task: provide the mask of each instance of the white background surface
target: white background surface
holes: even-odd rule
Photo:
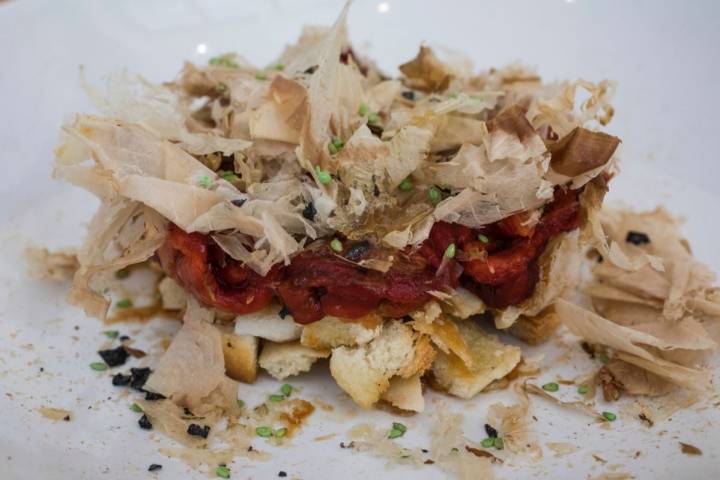
[[[0,409],[3,413],[3,432],[0,436],[0,478],[143,478],[150,462],[165,465],[157,478],[175,478],[187,468],[158,454],[159,443],[135,427],[135,414],[127,410],[128,399],[118,399],[107,378],[86,368],[101,342],[99,323],[64,305],[64,288],[27,281],[19,254],[29,241],[54,247],[78,244],[95,203],[88,195],[49,180],[52,152],[60,123],[71,112],[91,110],[78,84],[78,64],[85,64],[91,81],[123,66],[156,82],[174,78],[184,59],[204,63],[213,55],[233,49],[258,65],[265,65],[298,35],[303,23],[329,24],[342,6],[340,1],[280,0],[266,2],[206,1],[13,1],[0,5],[0,159],[3,175],[0,192]],[[591,1],[587,0],[429,2],[389,1],[389,12],[379,14],[376,1],[357,1],[350,12],[350,34],[358,49],[375,57],[390,74],[396,65],[413,57],[420,41],[464,50],[480,69],[517,60],[537,67],[543,78],[618,79],[615,118],[608,131],[623,138],[624,172],[612,186],[611,198],[644,208],[660,203],[689,219],[685,230],[698,257],[718,272],[720,265],[717,182],[720,178],[720,158],[717,152],[720,69],[718,62],[720,2]],[[543,463],[495,469],[500,478],[586,478],[609,470],[590,459],[593,451],[640,478],[717,478],[720,433],[711,426],[720,419],[717,408],[679,413],[672,421],[648,431],[633,419],[622,419],[603,431],[578,415],[561,412],[537,401],[533,403],[542,440],[579,442],[583,451],[558,459],[547,449]],[[384,463],[337,448],[350,426],[367,419],[388,426],[394,417],[380,411],[349,417],[352,407],[320,366],[308,379],[292,382],[305,388],[302,396],[330,398],[338,405],[334,413],[317,412],[305,434],[267,463],[253,465],[241,460],[233,466],[233,478],[275,478],[280,469],[304,479],[380,475],[386,478],[443,478],[438,469],[385,470]],[[480,440],[486,407],[503,396],[486,395],[470,402],[447,400],[447,404],[468,416],[466,435]],[[37,415],[36,408],[47,405],[67,408],[75,413],[73,422],[54,424]],[[402,441],[421,446],[429,421],[419,416],[405,420],[413,434]],[[677,439],[701,446],[705,455],[691,458],[678,452]],[[566,377],[591,368],[580,354],[577,361],[560,367]],[[277,389],[277,383],[265,378],[247,397]],[[323,443],[311,441],[315,436],[336,431],[338,436]],[[630,459],[635,449],[645,452],[638,460]],[[145,346],[151,346],[153,335],[147,331]],[[198,54],[199,44],[207,45],[206,54]]]

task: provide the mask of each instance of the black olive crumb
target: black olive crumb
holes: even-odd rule
[[[123,335],[119,337],[119,340],[122,342],[130,340],[130,337],[127,335]]]
[[[148,467],[148,471],[152,472],[155,471],[162,469],[162,465],[158,464],[152,464]]]
[[[112,377],[112,384],[115,386],[126,386],[130,384],[132,377],[131,375],[126,375],[119,373]]]
[[[491,438],[497,438],[498,434],[497,430],[488,424],[485,424],[484,427],[487,435]]]
[[[429,452],[428,450],[423,448],[423,449],[420,450],[424,453],[428,453]]]
[[[278,477],[287,477],[287,473],[285,471],[281,471],[278,473]]]
[[[283,305],[281,309],[278,313],[278,316],[283,319],[290,313],[289,310],[286,305]]]
[[[163,394],[147,391],[145,396],[145,400],[149,401],[153,401],[166,399],[166,398]]]
[[[40,367],[40,372],[44,372],[44,367]]]
[[[210,431],[210,427],[206,425],[202,426],[193,423],[188,426],[187,432],[189,435],[196,436],[204,438],[208,437]]]
[[[648,235],[644,233],[640,232],[632,231],[628,231],[626,238],[626,243],[631,243],[635,245],[641,245],[650,243],[650,239]]]
[[[370,243],[367,241],[360,241],[350,246],[350,248],[345,252],[344,257],[349,260],[355,262],[359,260],[367,253],[370,248]]]
[[[242,207],[246,201],[246,199],[235,199],[230,202],[235,206],[240,207]]]
[[[149,420],[145,414],[143,414],[141,418],[138,421],[139,427],[146,430],[150,430],[153,428],[152,424]]]
[[[415,92],[411,90],[407,90],[402,92],[401,95],[405,98],[412,101],[415,100]]]
[[[346,449],[349,448],[353,448],[354,446],[354,441],[351,441],[347,444],[343,442],[340,443],[340,448]]]
[[[132,388],[140,391],[144,391],[143,387],[147,380],[149,376],[152,372],[150,368],[146,367],[144,368],[131,368],[131,376],[132,376],[130,384]]]
[[[367,124],[367,126],[373,135],[379,138],[381,138],[384,130],[380,125],[374,124]]]
[[[67,415],[63,417],[63,421],[69,422],[71,418],[70,419],[70,415]]]
[[[316,65],[309,67],[303,72],[306,74],[312,75],[317,69],[319,67]]]
[[[109,367],[114,367],[122,365],[125,363],[129,355],[128,351],[122,346],[116,347],[118,348],[98,351],[98,353],[105,362]]]
[[[248,452],[252,452],[253,450],[253,449],[252,445],[248,447],[247,450]]]
[[[306,219],[310,221],[314,221],[315,216],[317,212],[313,202],[311,200],[302,211],[302,216]]]

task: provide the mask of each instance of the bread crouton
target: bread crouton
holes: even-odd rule
[[[259,365],[275,378],[281,380],[310,370],[311,366],[320,358],[327,358],[330,354],[329,350],[322,351],[306,347],[297,342],[277,343],[268,341],[263,343],[263,347],[259,359]]]
[[[486,334],[475,321],[469,320],[456,324],[469,348],[472,359],[472,367],[468,367],[458,356],[452,353],[439,352],[431,370],[433,374],[436,385],[451,394],[463,398],[471,398],[485,388],[493,381],[504,377],[521,361],[521,348],[502,344],[493,336]]]
[[[187,300],[187,292],[172,278],[167,276],[161,280],[158,285],[158,290],[161,297],[162,308],[165,310],[180,310],[185,308]]]
[[[384,325],[380,334],[373,340],[367,344],[354,347],[341,346],[333,350],[330,360],[330,372],[340,387],[350,395],[357,404],[363,408],[369,408],[380,399],[381,395],[389,388],[390,380],[395,374],[405,378],[422,373],[434,359],[435,352],[431,345],[429,338],[414,331],[408,326],[398,321],[390,321]]]
[[[280,313],[282,308],[279,304],[271,304],[271,305],[257,312],[242,315],[235,317],[235,333],[238,335],[250,335],[275,342],[287,342],[299,339],[303,328],[301,325],[295,323],[291,315],[284,313],[281,317]]]
[[[346,321],[336,317],[328,316],[316,322],[306,325],[303,329],[300,342],[305,346],[316,349],[330,349],[342,346],[349,346],[362,345],[368,343],[380,334],[383,319],[376,314],[370,314],[354,321]]]
[[[545,309],[539,314],[535,316],[521,316],[507,331],[517,338],[531,345],[537,345],[544,342],[550,338],[558,328],[560,324],[560,320],[556,313],[553,305]]]
[[[226,373],[230,378],[247,383],[254,383],[257,377],[258,357],[258,341],[257,337],[246,335],[238,335],[231,333],[223,332],[222,337],[222,344]]]
[[[424,411],[425,403],[422,392],[422,385],[420,379],[421,374],[417,374],[407,378],[396,376],[391,379],[389,388],[382,395],[382,399],[402,410],[418,412]]]

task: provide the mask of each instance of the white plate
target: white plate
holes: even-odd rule
[[[331,23],[342,4],[338,1],[275,1],[250,4],[230,1],[85,2],[14,1],[0,5],[0,32],[2,116],[0,139],[3,179],[0,185],[0,402],[4,427],[0,440],[0,478],[142,478],[151,462],[164,465],[157,478],[206,478],[206,472],[197,472],[157,452],[170,441],[136,428],[136,415],[127,408],[132,398],[119,396],[106,374],[88,369],[102,340],[102,325],[63,303],[67,287],[29,281],[20,254],[29,243],[58,247],[78,244],[96,203],[88,194],[49,180],[52,151],[62,119],[71,112],[91,110],[79,86],[77,64],[85,64],[91,81],[122,66],[158,82],[173,77],[185,59],[203,62],[216,53],[234,49],[255,63],[265,64],[297,36],[303,23]],[[545,78],[612,78],[620,81],[616,117],[609,129],[623,138],[624,173],[612,184],[611,199],[644,209],[662,203],[688,219],[685,230],[698,257],[716,271],[720,270],[717,183],[720,173],[715,144],[720,76],[714,50],[720,41],[716,23],[720,9],[715,2],[672,3],[574,1],[419,2],[411,1],[357,2],[350,16],[350,31],[355,43],[391,72],[397,64],[412,57],[421,40],[466,51],[480,68],[520,60],[538,67]],[[541,441],[572,442],[582,450],[558,459],[546,448],[544,461],[495,468],[502,478],[584,478],[615,470],[642,478],[710,478],[717,474],[720,432],[712,427],[720,418],[717,408],[684,410],[651,430],[634,419],[621,417],[606,431],[584,418],[533,399],[534,427]],[[355,407],[329,379],[326,365],[319,365],[309,375],[292,381],[307,399],[320,397],[336,406],[334,412],[317,411],[289,448],[275,450],[258,438],[254,447],[274,453],[271,462],[253,463],[240,457],[231,466],[234,478],[275,478],[281,469],[292,478],[331,478],[381,475],[385,478],[445,478],[436,467],[386,469],[384,461],[338,448],[351,426],[364,421],[387,427],[395,417],[380,410],[355,414]],[[430,413],[404,419],[410,430],[400,441],[409,446],[426,446],[434,405],[440,401],[466,416],[466,436],[481,440],[487,406],[497,401],[513,402],[510,392],[491,393],[466,402],[429,393]],[[593,366],[578,349],[572,361],[544,371],[539,383],[557,373],[569,378]],[[155,329],[173,330],[173,322],[155,321],[140,334],[137,324],[120,326],[145,348],[152,347]],[[249,403],[278,388],[278,383],[264,376],[255,386],[246,388],[242,395]],[[74,421],[53,423],[36,413],[42,405],[72,410]],[[702,447],[700,458],[680,454],[678,440]],[[545,353],[548,367],[562,352],[550,345],[528,351]],[[321,443],[312,439],[332,432],[338,435]],[[591,459],[594,452],[607,460],[605,466]]]

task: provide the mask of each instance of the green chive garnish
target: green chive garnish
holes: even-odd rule
[[[285,64],[279,63],[274,66],[274,68],[279,71],[280,71],[284,70],[285,66],[283,65]]]
[[[209,64],[212,65],[218,65],[222,63],[222,60],[218,57],[213,57],[209,59]]]
[[[265,80],[267,79],[267,75],[263,72],[259,72],[255,74],[255,78],[258,80]]]
[[[580,385],[577,390],[578,393],[582,395],[586,394],[589,390],[589,386],[587,385]]]
[[[504,442],[502,438],[501,437],[497,437],[493,439],[494,447],[499,450],[502,450],[504,447]]]
[[[449,258],[454,258],[454,257],[456,253],[456,247],[454,243],[451,243],[446,249],[444,253],[444,257]]]
[[[206,175],[204,175],[197,178],[197,185],[203,188],[208,188],[212,185],[212,181],[210,177]]]
[[[392,429],[395,429],[400,431],[404,433],[407,431],[407,427],[403,424],[398,422],[393,422],[392,427]]]
[[[266,426],[256,427],[256,433],[258,436],[267,438],[272,436],[273,432],[271,428]]]
[[[340,240],[336,239],[334,239],[330,242],[330,246],[332,250],[339,253],[343,250],[343,246]]]
[[[358,110],[358,114],[361,116],[364,116],[368,114],[368,108],[367,104],[363,102],[364,103],[361,103]]]
[[[142,408],[136,403],[132,403],[130,407],[130,409],[134,412],[139,413],[143,412]]]
[[[284,400],[286,398],[282,395],[270,395],[269,398],[270,401],[275,402],[279,402]]]
[[[90,367],[94,370],[99,371],[103,371],[108,369],[108,365],[106,363],[102,362],[94,362],[90,364]]]
[[[115,272],[115,277],[118,279],[123,279],[127,278],[130,274],[130,270],[126,267]]]
[[[542,386],[543,389],[550,392],[556,392],[560,389],[558,384],[554,382],[550,382],[543,385]]]
[[[331,142],[338,150],[343,148],[344,147],[344,143],[340,138],[336,137],[332,137]]]
[[[291,395],[293,388],[290,384],[283,384],[281,388],[281,392],[284,396],[288,397]]]
[[[604,364],[608,363],[610,359],[609,358],[606,353],[601,353],[598,357],[599,361]]]
[[[333,143],[329,143],[328,146],[328,150],[331,155],[333,155],[337,154],[339,150],[337,148]]]
[[[287,428],[283,427],[282,428],[276,429],[274,433],[274,435],[276,438],[280,438],[284,437],[287,433]]]
[[[127,298],[125,298],[116,302],[116,307],[119,308],[129,308],[133,306],[133,304],[131,300]]]
[[[234,182],[238,180],[239,178],[235,173],[231,172],[224,172],[220,174],[220,177],[229,182]]]
[[[396,429],[391,429],[388,435],[389,440],[390,439],[393,439],[401,437],[405,434],[401,431]]]
[[[489,243],[490,240],[489,239],[486,235],[482,234],[479,234],[477,237],[479,241],[483,242],[484,243]]]
[[[320,166],[316,166],[315,169],[316,175],[318,179],[321,184],[329,184],[332,180],[332,179],[331,175],[327,172],[321,169]]]
[[[370,124],[374,124],[378,122],[379,120],[379,115],[377,112],[373,112],[367,115],[367,123]]]
[[[437,187],[433,186],[429,188],[428,194],[429,198],[431,202],[431,203],[436,204],[440,202],[441,198],[441,193],[440,191]]]
[[[227,466],[223,465],[221,465],[216,468],[216,474],[219,478],[228,479],[230,478],[230,470]]]
[[[616,420],[617,419],[617,415],[613,413],[608,411],[604,411],[603,413],[602,411],[602,415],[606,420],[611,422]]]
[[[412,190],[413,186],[414,186],[412,180],[409,178],[405,178],[400,184],[399,186],[400,190],[404,191],[408,191]]]
[[[483,439],[481,443],[482,447],[486,448],[490,448],[494,446],[494,444],[495,438],[491,438],[490,437]]]
[[[244,408],[245,404],[244,400],[238,399],[236,401],[238,408]]]
[[[111,339],[114,339],[118,337],[119,333],[117,330],[111,330],[109,331],[104,331],[103,334],[107,337]]]

